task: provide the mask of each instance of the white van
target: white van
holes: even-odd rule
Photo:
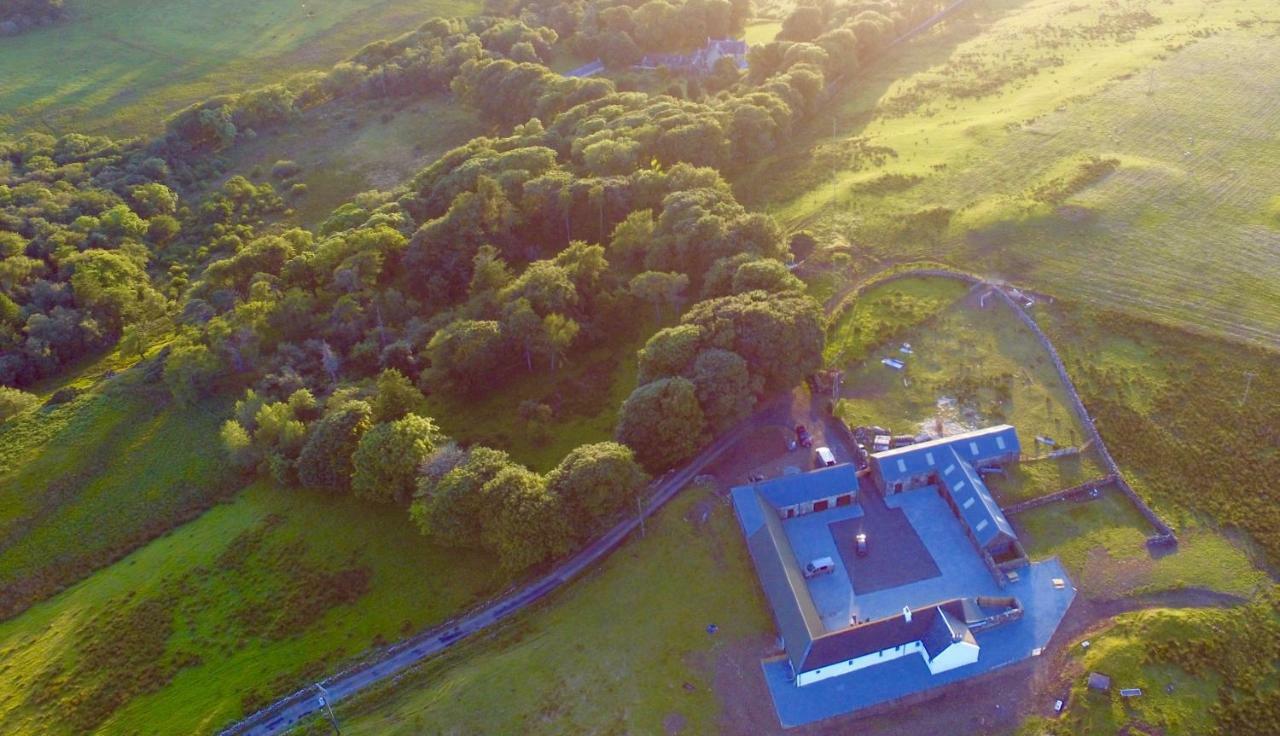
[[[806,578],[812,578],[824,574],[831,573],[834,569],[834,560],[830,557],[821,557],[813,560],[806,564],[803,573]]]
[[[817,448],[815,452],[816,458],[816,463],[817,467],[829,467],[837,464],[835,457],[830,448],[825,446]]]

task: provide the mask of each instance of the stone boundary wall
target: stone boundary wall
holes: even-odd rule
[[[1072,407],[1084,427],[1089,439],[1096,447],[1108,474],[1107,478],[1129,499],[1157,532],[1146,540],[1149,546],[1163,546],[1176,544],[1176,536],[1171,528],[1128,484],[1097,429],[1094,421],[1084,404],[1057,350],[1032,316],[1000,285],[971,274],[940,267],[931,267],[897,270],[890,268],[871,275],[855,286],[840,294],[828,304],[829,321],[849,307],[848,301],[871,286],[907,278],[922,277],[936,277],[957,280],[976,286],[985,285],[998,295],[1031,332],[1050,358],[1065,388]],[[1076,487],[1035,499],[1011,507],[1006,513],[1014,513],[1061,500],[1078,491]],[[837,424],[848,433],[849,429],[837,418]],[[1034,506],[1025,505],[1034,501],[1042,501]]]

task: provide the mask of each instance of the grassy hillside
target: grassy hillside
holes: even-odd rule
[[[234,493],[240,483],[208,446],[226,406],[216,402],[187,409],[175,408],[165,388],[137,372],[108,381],[102,389],[87,392],[70,402],[34,411],[0,425],[0,592],[0,616],[7,616],[48,595]]]
[[[1280,64],[1280,41],[1274,32],[1280,6],[1237,0],[1207,4],[1194,0],[1081,3],[1070,0],[988,0],[927,36],[892,52],[865,77],[841,91],[837,108],[784,151],[738,179],[737,192],[750,204],[766,207],[791,225],[806,225],[857,245],[857,254],[869,262],[929,256],[1159,319],[1280,344],[1280,268],[1275,200],[1279,187],[1274,96],[1262,92]]]
[[[1192,526],[1204,520],[1247,531],[1273,565],[1280,557],[1280,509],[1275,485],[1264,481],[1280,471],[1280,453],[1276,452],[1275,432],[1280,423],[1280,405],[1273,399],[1280,394],[1275,354],[1130,318],[1123,315],[1060,302],[1041,311],[1039,318],[1059,349],[1110,450],[1136,490],[1166,518]]]
[[[521,617],[492,638],[469,642],[405,677],[400,684],[338,707],[344,734],[491,733],[659,733],[677,723],[686,733],[714,733],[720,708],[711,686],[719,664],[744,642],[768,630],[770,622],[729,506],[691,488],[665,508],[648,526],[648,537],[634,540],[548,606]],[[317,724],[310,732],[325,734],[328,724]],[[705,628],[713,622],[720,628],[713,636]]]
[[[282,79],[294,72],[330,66],[373,40],[397,35],[436,15],[466,15],[479,6],[470,0],[343,0],[299,3],[282,0],[230,0],[214,3],[181,0],[159,3],[136,0],[68,0],[69,21],[0,40],[0,127],[65,132],[132,134],[155,131],[164,116],[185,105],[218,93],[239,91]]]
[[[1091,635],[1089,648],[1074,646],[1069,651],[1070,692],[1069,707],[1059,721],[1032,720],[1021,734],[1140,733],[1233,734],[1238,736],[1272,733],[1280,708],[1275,685],[1280,674],[1280,660],[1275,654],[1280,643],[1280,610],[1274,592],[1245,606],[1226,610],[1154,610],[1124,615],[1101,634]],[[1111,692],[1089,691],[1083,681],[1088,672],[1101,672],[1113,678]],[[1119,688],[1141,688],[1142,697],[1122,700]]]
[[[341,659],[444,619],[502,583],[488,558],[430,547],[399,508],[375,507],[351,499],[280,489],[261,482],[235,498],[15,619],[0,624],[0,730],[9,733],[206,733],[269,699],[319,677]]]

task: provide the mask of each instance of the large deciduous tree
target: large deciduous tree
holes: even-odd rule
[[[559,497],[572,524],[575,536],[580,540],[585,540],[620,513],[631,509],[631,505],[645,486],[648,477],[635,460],[633,450],[613,441],[580,446],[572,450],[548,476],[549,489]]]
[[[412,497],[416,484],[418,465],[426,459],[442,436],[433,420],[415,415],[409,415],[397,421],[375,425],[363,435],[353,456],[354,472],[352,482],[353,491],[358,496],[380,502],[405,503]]]
[[[617,439],[632,448],[638,461],[650,472],[660,472],[694,456],[704,442],[705,418],[697,398],[694,384],[681,376],[656,380],[636,388],[623,404],[616,432]]]

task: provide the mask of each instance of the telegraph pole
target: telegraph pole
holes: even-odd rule
[[[337,736],[341,736],[341,732],[335,715],[332,709],[328,692],[318,681],[315,685],[321,694],[318,699],[319,704],[324,707],[327,716]]]
[[[1246,384],[1244,393],[1240,403],[1242,407],[1246,405],[1252,382],[1257,373],[1250,371],[1246,371],[1244,375],[1246,379]]]

